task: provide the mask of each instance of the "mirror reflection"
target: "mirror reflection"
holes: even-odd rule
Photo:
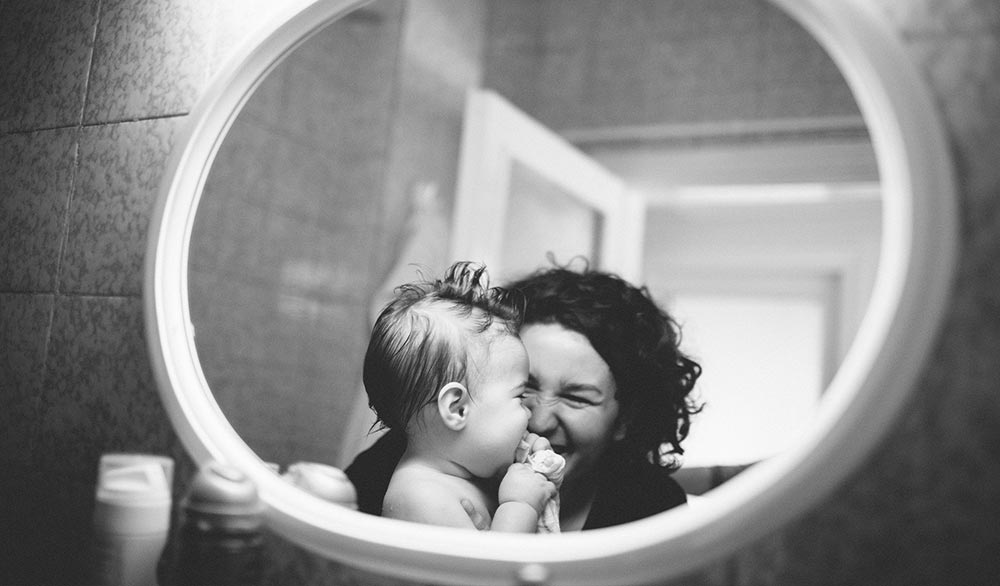
[[[219,148],[199,205],[190,247],[189,298],[199,357],[208,383],[231,424],[262,459],[284,466],[303,460],[345,467],[375,437],[360,374],[373,319],[396,285],[415,279],[415,264],[437,275],[456,258],[490,259],[491,272],[506,281],[546,264],[547,251],[563,263],[579,253],[647,288],[683,326],[682,348],[704,368],[696,390],[706,409],[693,418],[684,467],[674,475],[689,495],[703,494],[728,476],[780,450],[808,426],[864,312],[878,260],[881,208],[875,158],[856,104],[835,65],[808,33],[768,2],[724,0],[639,0],[618,4],[573,0],[376,0],[327,27],[281,62],[253,93]],[[539,134],[506,136],[503,150],[470,136],[470,98],[481,90],[498,101],[474,122],[503,132],[522,118]],[[506,181],[491,180],[496,167],[507,168]]]

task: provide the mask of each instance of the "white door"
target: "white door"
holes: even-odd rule
[[[475,89],[468,93],[452,229],[451,259],[485,262],[494,282],[501,283],[547,265],[547,254],[563,265],[576,256],[586,256],[592,267],[614,272],[629,280],[640,281],[644,218],[643,199],[628,189],[623,181],[561,137],[491,91]]]

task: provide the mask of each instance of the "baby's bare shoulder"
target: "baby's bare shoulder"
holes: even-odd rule
[[[461,479],[424,469],[400,467],[392,477],[383,502],[383,516],[393,518],[437,525],[465,527],[475,527],[462,504],[463,499],[479,502],[482,498],[475,486]]]

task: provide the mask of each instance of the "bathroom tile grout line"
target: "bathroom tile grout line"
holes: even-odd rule
[[[50,296],[54,298],[81,298],[104,299],[141,299],[143,296],[142,292],[128,293],[114,293],[80,292],[75,291],[67,292],[59,292],[43,290],[11,290],[0,290],[0,295],[21,296],[31,297],[40,296]]]
[[[28,129],[21,129],[3,132],[0,132],[0,136],[5,136],[28,135],[36,133],[58,130],[77,129],[86,129],[112,125],[178,118],[184,118],[191,113],[187,111],[174,113],[103,120],[98,122],[84,122],[71,124],[44,126]]]
[[[53,294],[44,335],[42,361],[39,377],[40,383],[34,401],[34,412],[39,413],[43,407],[42,400],[49,373],[49,354],[52,338],[57,298],[61,295],[61,282],[64,258],[67,246],[71,210],[77,184],[80,154],[80,140],[82,133],[82,124],[90,88],[90,80],[93,70],[96,41],[101,20],[102,0],[97,0],[95,8],[95,18],[92,31],[80,107],[77,116],[68,189],[62,215],[62,219],[53,285]],[[42,427],[41,418],[37,418],[35,433],[29,434],[29,453],[34,453]]]

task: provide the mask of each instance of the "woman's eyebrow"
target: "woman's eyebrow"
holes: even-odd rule
[[[589,392],[604,395],[605,393],[604,389],[596,385],[584,383],[565,382],[561,385],[560,389],[565,392],[573,392],[577,393],[584,392]]]

